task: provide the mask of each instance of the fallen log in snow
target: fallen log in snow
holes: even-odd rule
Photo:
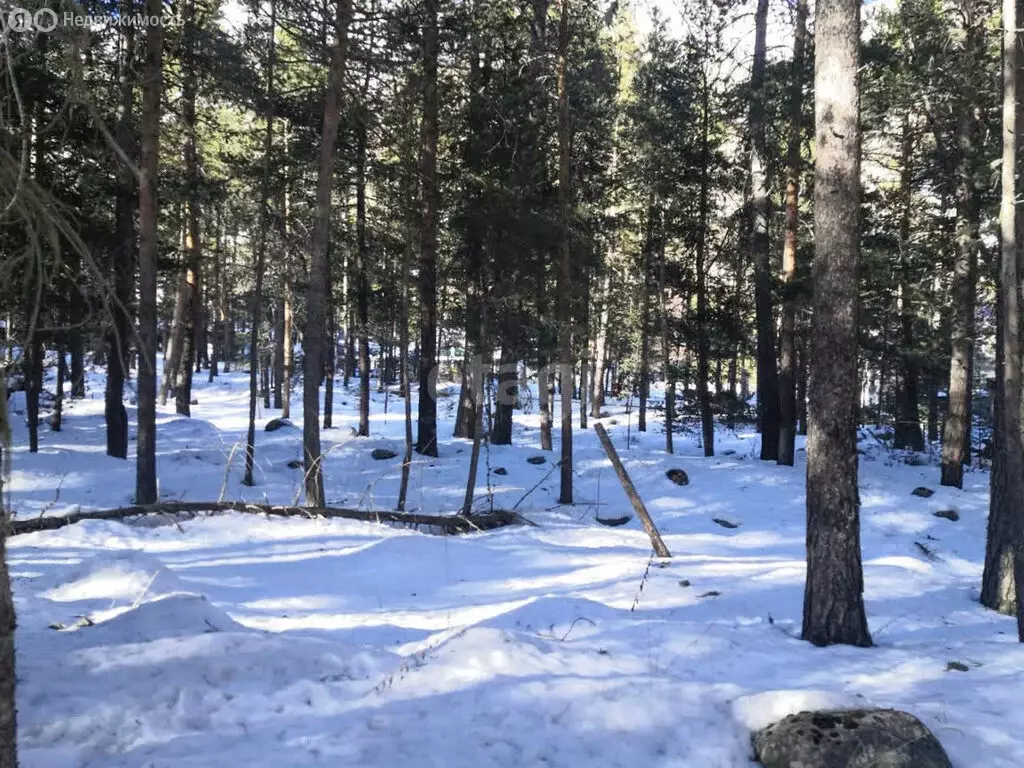
[[[189,501],[185,502],[167,502],[150,505],[136,505],[101,511],[77,512],[62,516],[51,516],[28,519],[17,519],[10,521],[8,535],[12,535],[56,529],[85,520],[124,520],[128,518],[154,514],[166,516],[195,515],[202,513],[238,512],[282,516],[337,518],[383,523],[395,523],[414,527],[425,526],[438,529],[445,534],[459,534],[490,530],[514,524],[530,524],[514,512],[499,510],[487,513],[464,515],[432,515],[386,511],[370,511],[330,507],[317,508],[260,504],[230,501]]]

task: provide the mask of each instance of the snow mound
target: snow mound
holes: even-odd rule
[[[93,624],[77,627],[76,632],[86,632],[93,641],[99,643],[127,643],[148,642],[165,638],[182,637],[215,632],[244,632],[251,631],[236,622],[225,612],[209,603],[203,594],[176,593],[127,608],[116,608],[95,613],[89,617]]]
[[[773,690],[740,697],[733,702],[732,707],[733,716],[738,723],[752,731],[757,731],[788,716],[805,711],[859,709],[872,706],[863,696],[824,690],[808,689],[806,690]]]
[[[61,573],[51,581],[52,586],[39,594],[43,598],[62,603],[92,600],[112,601],[117,604],[134,604],[140,601],[179,592],[186,591],[180,580],[157,558],[138,551],[129,550],[110,554],[102,554],[85,559],[67,572]]]

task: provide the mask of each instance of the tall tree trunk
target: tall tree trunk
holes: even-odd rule
[[[30,452],[37,453],[39,445],[38,433],[40,402],[40,398],[44,377],[44,349],[35,332],[25,348],[25,385],[26,407],[28,421]]]
[[[993,437],[993,459],[986,553],[981,595],[981,604],[998,611],[1017,614],[1019,640],[1024,640],[1024,601],[1018,598],[1018,585],[1024,584],[1024,441],[1021,418],[1022,396],[1022,282],[1024,274],[1024,217],[1016,193],[1016,173],[1018,169],[1019,137],[1024,129],[1024,114],[1017,107],[1024,95],[1024,79],[1021,75],[1023,35],[1019,30],[1024,18],[1024,0],[1003,0],[1003,105],[1001,198],[1000,217],[1001,243],[997,316],[996,416]]]
[[[209,320],[208,338],[212,351],[209,368],[208,383],[212,383],[219,374],[219,367],[223,352],[220,337],[218,333],[219,325],[219,307],[220,297],[223,290],[223,264],[221,214],[221,210],[219,206],[215,209],[213,222],[214,236],[213,275],[212,285],[207,293]]]
[[[751,161],[750,242],[751,257],[755,265],[755,305],[757,329],[757,388],[759,421],[761,430],[761,460],[777,460],[779,444],[779,395],[775,348],[775,326],[773,313],[771,269],[768,224],[770,201],[767,188],[767,143],[765,133],[765,67],[768,0],[758,0],[755,18],[755,45],[751,83],[750,128]]]
[[[271,156],[273,148],[273,135],[275,98],[276,34],[276,0],[270,0],[270,27],[267,60],[267,71],[265,127],[263,147],[263,165],[261,182],[259,215],[255,257],[255,282],[252,309],[252,322],[249,355],[249,408],[243,484],[249,486],[254,485],[255,444],[259,365],[259,331],[262,320],[262,302],[267,240],[270,218],[269,204],[271,180]]]
[[[325,336],[326,343],[324,377],[325,385],[323,426],[324,430],[333,428],[334,380],[336,355],[336,315],[331,296],[331,288],[330,281],[328,281],[328,300]]]
[[[190,417],[193,369],[201,312],[200,274],[201,254],[200,225],[200,178],[196,121],[197,77],[195,55],[197,28],[195,0],[184,0],[185,23],[183,34],[184,50],[182,60],[183,79],[182,84],[182,114],[185,134],[184,159],[187,192],[186,211],[186,238],[185,242],[186,268],[183,287],[185,291],[181,349],[176,394],[176,413]]]
[[[396,506],[396,511],[405,511],[414,442],[412,422],[411,393],[408,353],[409,344],[410,298],[410,274],[412,255],[415,239],[415,228],[412,223],[411,214],[407,214],[406,241],[403,248],[402,258],[401,287],[402,291],[401,320],[399,335],[400,350],[399,358],[400,381],[404,403],[405,449],[403,459],[399,494]]]
[[[581,353],[579,368],[580,373],[578,389],[580,428],[586,430],[589,411],[589,383],[588,376],[590,372],[590,314],[592,277],[588,274],[582,277],[584,285],[584,294],[580,304],[582,316],[576,324],[580,337],[577,346]]]
[[[600,295],[600,309],[597,315],[597,325],[591,357],[593,361],[593,366],[591,404],[591,416],[596,419],[600,417],[602,408],[604,404],[605,386],[608,359],[607,354],[607,341],[609,317],[611,300],[611,267],[606,265]]]
[[[436,377],[437,321],[437,240],[439,197],[437,175],[438,118],[439,108],[438,81],[438,12],[439,0],[423,0],[424,18],[422,60],[423,116],[421,130],[421,166],[420,170],[422,213],[419,266],[420,330],[419,399],[417,453],[430,456],[438,456],[435,393],[432,378]]]
[[[123,402],[124,384],[128,374],[128,356],[132,332],[131,308],[133,299],[136,252],[135,210],[137,201],[132,170],[118,161],[116,171],[115,214],[115,239],[112,257],[113,302],[110,308],[112,322],[107,337],[107,376],[105,392],[106,451],[109,456],[126,459],[128,454],[128,416]],[[118,79],[120,96],[120,107],[114,131],[119,145],[130,157],[135,157],[132,129],[134,106],[134,28],[130,25],[118,27],[119,37]],[[127,17],[135,14],[134,0],[122,0],[121,13]]]
[[[675,379],[672,364],[672,350],[668,295],[666,281],[666,253],[665,244],[666,238],[663,224],[660,232],[658,252],[659,258],[658,286],[660,305],[661,346],[662,346],[665,387],[664,413],[666,440],[666,452],[670,454],[674,453],[673,438],[675,402]]]
[[[641,255],[641,278],[639,282],[641,286],[640,327],[640,354],[638,378],[638,432],[646,432],[646,416],[650,385],[650,289],[651,253],[654,247],[655,233],[656,199],[652,190],[649,197],[645,238]]]
[[[56,349],[57,353],[57,362],[55,388],[55,397],[50,422],[50,429],[54,432],[60,432],[62,427],[64,390],[67,372],[66,350],[63,344],[58,344]]]
[[[187,289],[185,285],[186,276],[183,272],[175,282],[175,301],[170,328],[165,337],[164,352],[164,366],[160,389],[160,405],[165,406],[171,392],[175,390],[177,386],[179,369],[181,364],[183,323],[186,304]],[[182,231],[182,242],[184,246],[185,235]]]
[[[779,465],[790,466],[794,465],[797,422],[796,321],[797,295],[795,282],[797,266],[799,205],[799,181],[802,168],[801,149],[803,98],[803,77],[806,40],[806,20],[808,12],[808,0],[797,0],[789,101],[790,115],[787,147],[785,200],[786,214],[783,259],[783,306],[780,344],[781,348],[779,376],[780,413],[778,454],[777,461]]]
[[[714,424],[708,387],[709,373],[709,347],[706,327],[708,316],[707,273],[708,223],[710,215],[710,86],[706,73],[702,72],[701,117],[701,175],[698,205],[699,220],[695,270],[697,309],[696,323],[697,347],[697,391],[702,427],[702,440],[705,457],[714,456]]]
[[[955,257],[952,288],[954,304],[951,328],[951,349],[947,416],[944,427],[942,450],[941,485],[962,488],[964,465],[970,463],[972,403],[972,387],[971,376],[973,368],[974,342],[975,287],[980,236],[980,206],[976,189],[975,171],[976,157],[975,139],[976,129],[974,116],[976,92],[969,88],[964,93],[966,101],[961,105],[958,118],[956,142],[957,162],[957,183],[956,202],[957,216]],[[968,23],[964,43],[965,67],[975,67],[978,31],[975,24],[984,21],[979,18]]]
[[[293,311],[293,290],[290,272],[285,276],[284,297],[282,309],[283,320],[282,327],[282,345],[283,349],[282,372],[282,418],[290,418],[290,406],[293,370],[294,365],[293,326],[294,322]]]
[[[228,260],[226,248],[222,254],[222,280],[219,292],[219,307],[218,311],[222,324],[222,360],[224,373],[229,373],[234,354],[233,343],[233,325],[230,315],[230,298],[228,270]],[[222,239],[226,239],[227,235],[226,222],[224,222]],[[237,240],[235,240],[235,251],[233,256],[237,256]],[[221,208],[221,216],[224,214]]]
[[[899,256],[898,287],[900,330],[900,356],[902,364],[902,386],[898,396],[894,443],[896,448],[908,448],[914,451],[924,451],[924,441],[919,418],[917,391],[918,385],[918,368],[914,342],[915,308],[913,303],[910,246],[912,202],[912,179],[913,135],[908,115],[904,116],[902,128],[900,189],[901,205],[899,232]]]
[[[273,311],[274,329],[273,368],[274,372],[273,393],[273,408],[278,409],[283,409],[284,349],[284,298],[282,294]]]
[[[818,646],[838,643],[871,646],[863,602],[863,577],[861,560],[856,435],[858,404],[857,339],[860,166],[859,89],[860,0],[819,0],[816,7],[815,100],[816,155],[815,159],[814,306],[812,341],[813,374],[810,381],[810,426],[807,447],[807,571],[803,613],[802,638]]]
[[[572,422],[573,372],[571,298],[572,282],[571,235],[572,198],[570,185],[571,139],[570,107],[568,99],[567,73],[570,37],[569,18],[569,0],[561,0],[560,8],[557,77],[559,170],[558,197],[560,232],[559,265],[556,284],[559,336],[561,415],[561,455],[559,504],[573,504],[573,447]]]
[[[138,395],[137,464],[135,502],[139,504],[156,503],[158,496],[156,469],[156,391],[157,287],[158,223],[159,209],[157,195],[159,156],[160,101],[162,86],[163,29],[160,24],[146,26],[145,61],[141,77],[142,97],[140,128],[139,230]],[[159,16],[163,11],[162,0],[146,0],[146,15]]]
[[[366,127],[365,106],[360,104],[356,139],[357,147],[356,170],[356,291],[358,341],[359,355],[359,415],[357,435],[361,436],[369,436],[370,370],[370,357],[368,331],[368,306],[370,289],[367,273],[366,212]]]
[[[2,529],[0,533],[0,768],[17,768],[17,747],[16,705],[15,638],[16,620],[6,557],[6,539],[9,528],[10,515],[4,500],[4,481],[11,448],[6,385],[0,388],[0,512]]]
[[[307,287],[307,311],[303,363],[304,385],[304,425],[303,434],[306,504],[312,507],[323,506],[325,499],[321,463],[319,386],[323,371],[323,341],[328,295],[330,225],[334,162],[344,85],[348,43],[348,29],[352,14],[351,0],[336,0],[335,39],[330,51],[330,66],[322,127],[316,198],[316,215],[311,244],[310,272]]]

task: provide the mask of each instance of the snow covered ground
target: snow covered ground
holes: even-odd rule
[[[1024,735],[1018,701],[1024,685],[1024,655],[1011,620],[983,610],[976,601],[983,558],[988,476],[970,472],[963,492],[938,487],[936,466],[908,466],[867,440],[860,460],[867,610],[876,647],[817,649],[799,641],[804,565],[803,453],[794,469],[758,462],[756,434],[719,432],[719,457],[704,459],[693,438],[677,440],[677,455],[665,455],[661,427],[639,436],[619,404],[604,423],[675,557],[652,562],[649,542],[635,519],[623,528],[603,528],[593,517],[624,515],[630,508],[592,430],[576,432],[576,506],[557,506],[558,472],[526,460],[540,454],[537,415],[517,413],[514,447],[490,448],[478,480],[478,506],[487,506],[488,477],[496,506],[509,508],[536,485],[518,509],[538,525],[455,538],[362,523],[229,515],[176,523],[160,519],[146,525],[92,522],[10,539],[8,552],[18,611],[18,699],[22,765],[26,768],[212,766],[640,766],[731,768],[750,765],[749,730],[806,707],[867,704],[899,707],[917,715],[936,733],[959,768],[1024,766]],[[240,485],[248,381],[234,372],[210,385],[197,381],[192,420],[161,408],[157,451],[162,497],[294,502],[301,487],[299,428],[257,433],[258,485]],[[135,464],[105,457],[101,379],[94,379],[87,400],[68,403],[61,434],[42,428],[40,454],[28,455],[24,419],[17,419],[10,500],[18,518],[121,505],[132,500]],[[402,448],[401,401],[374,395],[371,438],[351,437],[356,397],[340,391],[334,429],[324,433],[326,494],[331,505],[392,508],[397,494],[400,460],[374,461],[373,447]],[[470,443],[449,438],[456,397],[439,402],[441,458],[417,461],[411,477],[410,508],[450,512],[461,504]],[[664,477],[670,467],[685,468],[691,484],[680,488]],[[927,500],[910,494],[920,484],[936,490]],[[956,523],[932,514],[948,508],[960,513]]]

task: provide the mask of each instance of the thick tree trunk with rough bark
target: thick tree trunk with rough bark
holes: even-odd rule
[[[956,207],[957,211],[956,242],[953,281],[953,318],[951,326],[951,349],[947,415],[943,431],[941,485],[962,488],[964,465],[970,462],[974,341],[975,288],[980,237],[980,207],[975,181],[976,147],[976,127],[974,115],[976,92],[963,93],[965,101],[960,107],[956,133],[957,175]],[[964,44],[965,66],[971,67],[979,33],[974,24],[985,21],[979,18],[968,24]]]
[[[139,230],[138,391],[137,467],[135,501],[140,504],[155,503],[158,495],[156,469],[156,415],[157,373],[156,369],[158,218],[157,186],[159,157],[160,102],[162,81],[163,28],[159,24],[146,27],[145,62],[141,74],[142,100],[140,127]],[[146,14],[159,17],[163,10],[161,0],[146,0]]]
[[[132,330],[131,306],[133,301],[136,254],[135,210],[136,204],[135,180],[130,168],[118,161],[116,174],[115,211],[115,241],[112,256],[113,301],[110,309],[112,321],[107,338],[107,377],[105,391],[106,453],[113,457],[128,458],[128,417],[123,400]],[[120,97],[118,117],[114,130],[119,146],[131,157],[135,157],[135,142],[132,133],[134,106],[134,29],[128,25],[119,28],[118,76]],[[134,0],[123,0],[121,12],[127,16],[134,14]]]
[[[320,424],[320,399],[319,390],[324,368],[323,346],[326,314],[329,304],[328,287],[331,198],[333,183],[335,153],[341,112],[348,47],[348,34],[352,11],[351,0],[335,0],[335,39],[330,50],[330,64],[322,127],[316,196],[316,215],[311,243],[310,271],[307,287],[307,313],[304,337],[303,373],[304,377],[303,405],[304,409],[303,439],[306,501],[308,506],[323,506],[325,500],[321,461]]]
[[[559,170],[558,185],[559,222],[560,226],[559,259],[556,286],[557,301],[559,358],[560,362],[561,428],[560,504],[573,504],[573,443],[572,426],[573,369],[571,298],[572,283],[571,230],[572,198],[570,184],[571,129],[567,77],[570,35],[569,16],[569,0],[560,0],[557,79]]]
[[[807,573],[804,600],[802,638],[818,646],[840,643],[862,646],[871,645],[864,608],[857,477],[858,461],[856,438],[858,403],[857,335],[860,180],[859,68],[860,0],[819,0],[816,7],[815,102],[816,153],[815,161],[814,286],[809,428],[807,447]]]
[[[808,0],[797,0],[794,37],[791,90],[789,96],[789,130],[787,147],[785,205],[786,212],[783,257],[783,305],[780,342],[779,397],[780,407],[779,440],[777,461],[779,465],[793,466],[795,457],[795,439],[797,428],[797,406],[796,279],[799,212],[799,183],[802,166],[801,151],[801,120],[803,109],[803,74],[806,43],[806,22],[808,11]]]
[[[750,249],[755,268],[755,305],[757,332],[757,388],[759,421],[761,432],[761,460],[774,460],[778,458],[779,436],[779,395],[775,345],[775,327],[773,311],[771,269],[768,224],[770,201],[767,185],[767,144],[765,132],[765,73],[768,0],[758,0],[755,16],[755,46],[751,81],[750,130],[751,161],[750,166],[751,192],[750,209]]]
[[[1024,128],[1024,112],[1017,108],[1024,95],[1024,78],[1022,74],[1024,35],[1017,30],[1024,21],[1024,0],[1003,0],[1003,92],[1002,159],[1000,222],[1001,242],[997,315],[996,415],[993,436],[993,458],[987,543],[981,595],[981,604],[998,611],[1017,615],[1019,639],[1024,640],[1024,601],[1017,598],[1018,585],[1024,584],[1024,438],[1022,434],[1022,352],[1024,348],[1022,329],[1022,283],[1024,279],[1024,216],[1016,191],[1020,135]]]

